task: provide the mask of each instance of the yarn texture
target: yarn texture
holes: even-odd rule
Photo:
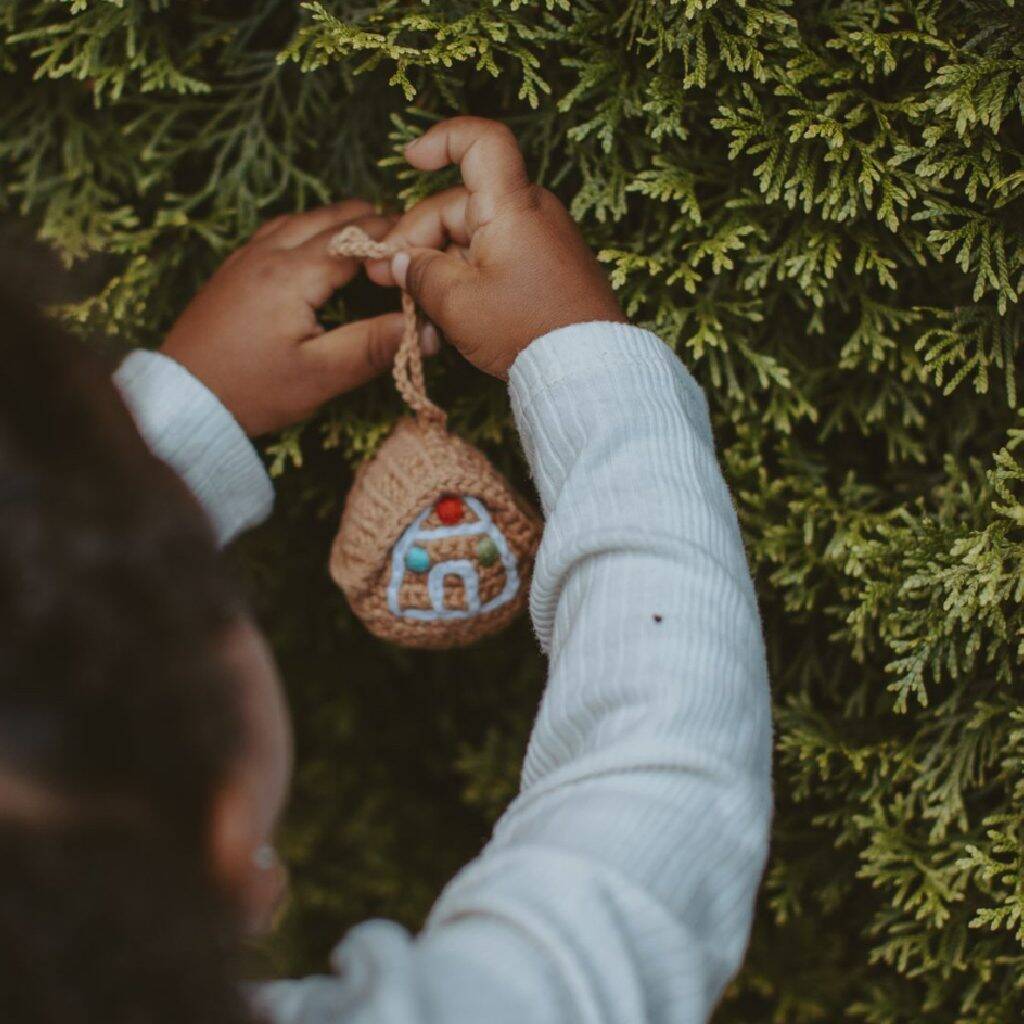
[[[392,369],[396,387],[414,415],[401,419],[373,459],[360,467],[346,501],[328,567],[359,619],[377,636],[408,647],[443,648],[467,645],[504,627],[523,611],[542,527],[539,515],[477,448],[446,430],[446,415],[426,394],[419,340],[419,321],[413,298],[403,293],[405,331]],[[328,242],[331,255],[360,258],[388,258],[398,249],[373,240],[358,228],[348,226]]]

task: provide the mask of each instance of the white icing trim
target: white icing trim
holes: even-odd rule
[[[403,533],[392,549],[392,567],[387,594],[389,611],[397,617],[417,621],[441,621],[462,620],[497,609],[513,599],[520,587],[516,561],[503,534],[496,526],[482,503],[476,498],[463,495],[463,500],[477,516],[477,521],[425,529],[421,526],[433,509],[433,505],[422,511]],[[403,609],[400,604],[400,590],[406,574],[405,557],[408,550],[420,542],[458,536],[478,536],[490,536],[495,543],[505,572],[505,583],[502,592],[483,604],[479,599],[479,577],[473,562],[467,559],[450,560],[432,566],[428,575],[428,590],[432,609]],[[466,589],[467,609],[444,608],[444,578],[447,574],[461,577]]]
[[[447,576],[456,576],[462,579],[465,589],[467,614],[479,614],[480,604],[478,588],[478,576],[470,560],[466,559],[456,559],[437,563],[431,567],[428,577],[428,592],[434,609],[446,610],[444,604],[444,588]]]

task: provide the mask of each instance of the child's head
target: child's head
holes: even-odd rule
[[[271,661],[221,564],[203,516],[171,471],[149,455],[99,361],[22,305],[0,294],[0,354],[4,383],[0,397],[0,944],[4,1017],[24,1024],[138,1020],[228,1024],[243,1018],[230,966],[242,928],[267,915],[281,888],[281,874],[265,851],[287,788],[291,754],[287,721]]]

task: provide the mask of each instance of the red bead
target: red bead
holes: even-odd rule
[[[461,499],[455,496],[447,496],[440,499],[437,503],[435,508],[439,519],[445,525],[453,525],[461,521],[464,514],[464,505]]]

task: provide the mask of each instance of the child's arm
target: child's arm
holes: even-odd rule
[[[614,297],[561,206],[527,185],[520,156],[507,130],[470,118],[434,127],[408,154],[421,167],[460,161],[469,188],[422,204],[404,218],[392,236],[421,245],[468,244],[468,259],[417,252],[402,276],[430,316],[473,362],[509,377],[514,412],[547,518],[531,594],[532,621],[550,658],[550,676],[524,764],[521,794],[501,819],[486,850],[448,886],[416,940],[392,925],[370,923],[352,931],[333,955],[341,979],[271,984],[259,999],[279,1020],[315,1024],[342,1019],[407,1024],[566,1024],[695,1024],[705,1021],[742,958],[767,847],[771,800],[769,695],[757,607],[731,502],[715,458],[707,409],[701,390],[669,349],[650,333],[622,324]]]
[[[401,315],[393,314],[347,324],[326,333],[317,323],[316,309],[356,274],[358,263],[328,255],[327,241],[345,224],[355,223],[373,237],[381,237],[394,221],[374,214],[370,204],[354,200],[267,222],[248,243],[232,254],[182,313],[159,353],[139,351],[128,356],[114,377],[150,447],[179,473],[208,512],[221,544],[268,516],[273,503],[273,490],[261,461],[246,436],[276,430],[307,417],[325,400],[359,385],[389,366],[401,336]]]

